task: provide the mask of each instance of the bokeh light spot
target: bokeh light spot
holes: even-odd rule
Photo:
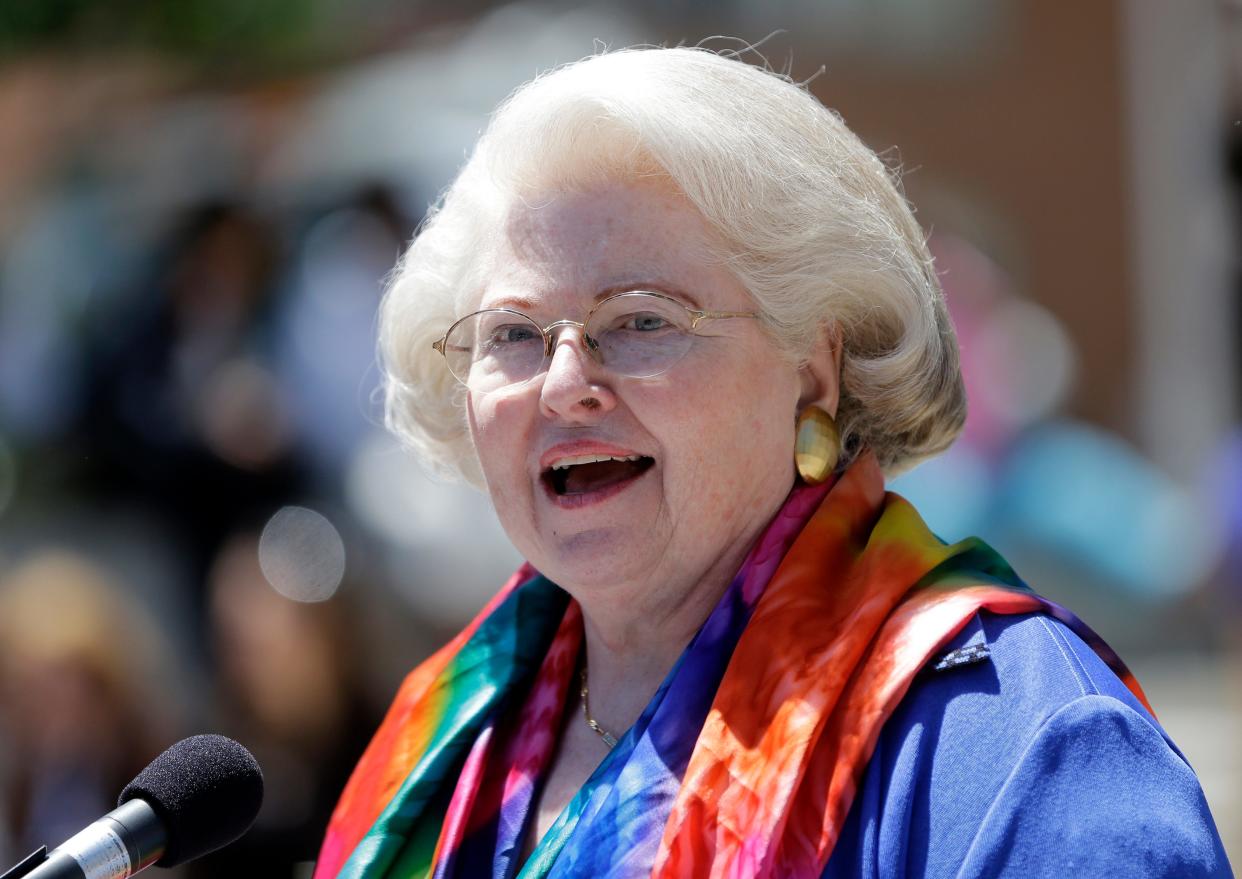
[[[995,415],[1017,430],[1050,416],[1067,397],[1072,386],[1076,366],[1073,346],[1066,332],[1053,314],[1037,303],[1021,300],[1004,301],[997,306],[976,341],[982,361],[991,367],[978,373],[977,392],[982,403]]]
[[[286,506],[278,511],[265,525],[260,538],[258,551],[260,566],[265,578],[277,592],[293,600],[303,602],[318,602],[330,598],[339,588],[345,569],[345,547],[339,532],[327,518],[314,510],[297,506]]]

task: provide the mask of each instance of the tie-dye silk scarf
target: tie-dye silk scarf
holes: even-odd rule
[[[570,803],[520,870],[525,877],[817,877],[822,873],[880,732],[922,666],[980,609],[1002,614],[1043,611],[1067,624],[1090,644],[1146,705],[1139,686],[1112,650],[1072,614],[1032,593],[992,548],[974,538],[947,547],[932,534],[907,502],[885,490],[875,458],[864,454],[830,489],[798,487],[755,546],[728,590],[642,714]],[[540,779],[550,763],[581,642],[581,613],[562,590],[525,565],[462,633],[409,676],[342,796],[327,833],[314,877],[511,877]]]

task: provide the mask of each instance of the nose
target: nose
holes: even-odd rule
[[[571,422],[592,423],[616,407],[617,398],[608,375],[587,345],[583,330],[578,328],[560,327],[554,335],[553,348],[540,394],[540,408],[545,417]]]

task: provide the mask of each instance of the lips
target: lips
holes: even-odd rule
[[[589,494],[637,477],[647,470],[655,461],[649,457],[636,455],[624,458],[588,456],[595,459],[572,463],[563,463],[546,472],[545,478],[558,496]]]
[[[561,447],[551,450],[543,456],[540,477],[549,494],[561,503],[575,506],[610,496],[638,478],[655,464],[654,459],[631,450],[599,447],[594,444],[575,444],[576,447]]]

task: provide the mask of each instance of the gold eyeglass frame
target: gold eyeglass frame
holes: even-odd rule
[[[565,319],[555,321],[542,328],[532,317],[518,310],[504,307],[484,309],[465,315],[453,323],[441,338],[431,344],[434,349],[447,359],[446,346],[447,338],[459,324],[478,315],[488,313],[508,313],[522,318],[541,331],[544,342],[544,355],[540,368],[531,377],[539,374],[543,365],[552,355],[557,339],[551,332],[558,327],[572,326],[581,330],[586,349],[601,366],[608,367],[600,359],[598,342],[586,332],[586,326],[596,312],[608,303],[621,298],[638,295],[657,298],[682,308],[690,317],[690,333],[694,335],[700,323],[707,320],[737,318],[760,318],[760,312],[712,311],[692,308],[673,297],[659,292],[640,290],[630,290],[612,294],[599,301],[590,309],[582,322]],[[651,378],[660,375],[680,362],[680,358],[659,372],[640,377]],[[462,384],[467,384],[450,369],[450,373]]]

